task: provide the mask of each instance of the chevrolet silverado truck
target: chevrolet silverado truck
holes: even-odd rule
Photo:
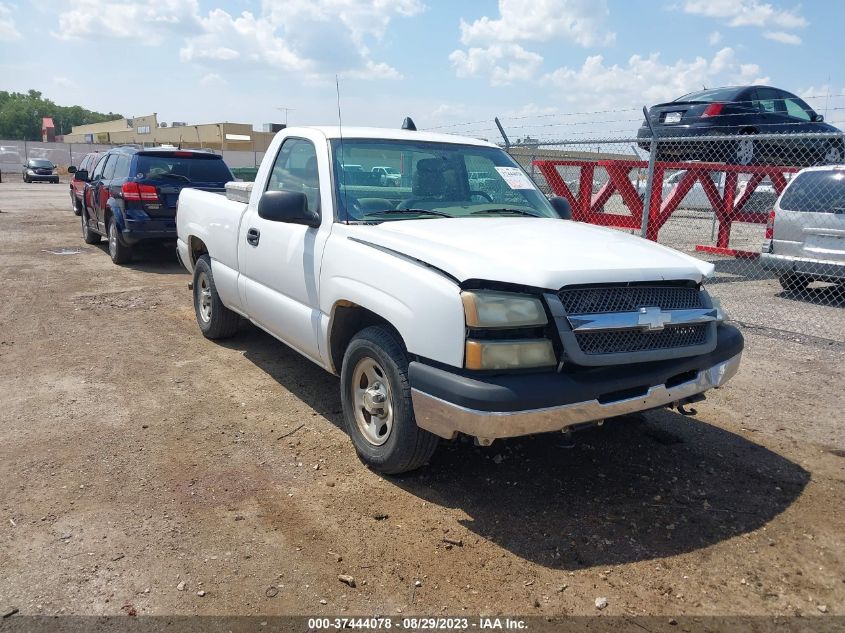
[[[649,241],[614,230],[571,221],[564,199],[547,199],[515,161],[499,147],[477,139],[396,129],[306,127],[281,130],[269,147],[253,183],[228,183],[224,195],[187,188],[180,193],[177,216],[178,258],[193,275],[192,288],[197,325],[208,339],[235,336],[241,319],[247,319],[339,378],[345,427],[361,459],[373,469],[390,475],[418,468],[429,460],[440,439],[466,434],[485,447],[498,438],[570,430],[615,416],[696,402],[706,390],[724,385],[738,370],[744,340],[702,285],[714,272],[713,265]],[[381,165],[397,166],[404,187],[350,178],[349,164],[368,170]],[[497,180],[497,186],[474,191],[469,175],[480,171]]]

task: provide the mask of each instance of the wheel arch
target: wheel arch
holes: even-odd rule
[[[205,254],[209,254],[209,250],[203,239],[192,234],[188,239],[188,251],[189,253],[191,266],[193,267],[201,256]]]
[[[328,354],[331,372],[340,375],[344,354],[349,344],[357,333],[368,327],[375,326],[383,327],[394,335],[401,346],[407,353],[407,346],[404,338],[397,328],[386,318],[374,311],[351,301],[339,300],[333,306],[328,331]]]

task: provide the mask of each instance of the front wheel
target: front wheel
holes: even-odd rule
[[[71,194],[72,206],[73,211],[75,215],[80,216],[81,214],[81,205],[79,201],[75,195]]]
[[[417,427],[412,404],[407,355],[401,343],[394,334],[383,327],[373,326],[364,329],[353,338],[345,352],[341,373],[341,396],[346,429],[360,458],[372,469],[383,474],[398,474],[416,469],[427,463],[437,447],[438,437]]]
[[[827,145],[823,154],[821,164],[826,165],[834,165],[843,164],[845,157],[845,151],[844,153],[842,144],[832,143]]]
[[[239,316],[224,305],[217,292],[211,267],[210,257],[206,254],[200,257],[194,267],[193,290],[193,298],[196,320],[203,335],[210,339],[219,339],[231,337],[236,333],[239,323]]]
[[[124,242],[121,236],[114,216],[110,216],[108,227],[108,247],[110,256],[114,264],[124,264],[131,261],[132,255],[131,247]]]

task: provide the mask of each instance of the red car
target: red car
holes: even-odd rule
[[[75,215],[80,216],[83,206],[83,198],[86,181],[77,178],[76,173],[83,170],[87,173],[93,172],[95,166],[99,159],[103,154],[100,152],[92,152],[85,155],[78,168],[69,169],[69,172],[74,173],[74,177],[70,181],[70,195],[72,203],[72,208]]]

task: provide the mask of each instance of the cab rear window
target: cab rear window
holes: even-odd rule
[[[817,213],[845,213],[845,170],[825,170],[823,171],[810,171],[798,174],[786,190],[780,202],[780,209],[791,211]]]
[[[217,183],[221,185],[234,179],[223,159],[212,155],[206,156],[146,154],[138,154],[133,176],[145,179],[179,181],[197,183]]]

